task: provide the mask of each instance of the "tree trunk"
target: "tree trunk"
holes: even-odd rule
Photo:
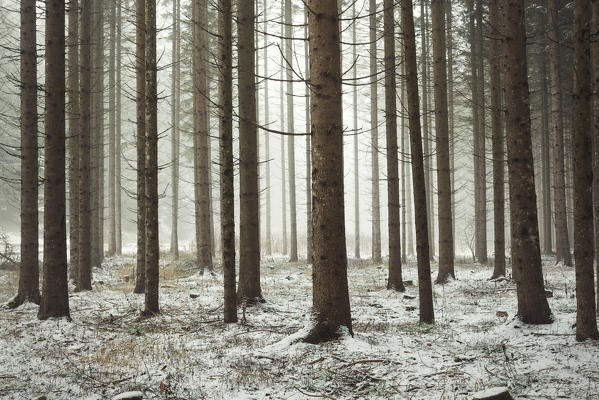
[[[312,219],[312,204],[311,181],[311,170],[312,166],[311,157],[311,135],[306,135],[306,200],[307,204],[306,208],[307,212],[307,264],[313,264],[313,242]],[[305,115],[306,133],[311,132],[310,109],[310,90],[309,85],[305,85],[305,92],[306,104]],[[309,51],[308,42],[304,42],[305,55],[304,59],[305,63],[305,76],[309,83],[310,70],[309,61]],[[305,4],[304,9],[304,36],[308,39],[308,20],[309,10]]]
[[[81,0],[81,33],[80,44],[81,48],[80,61],[80,92],[79,147],[79,241],[78,246],[79,250],[78,269],[76,280],[76,290],[91,290],[91,231],[92,227],[91,212],[91,139],[93,135],[91,131],[92,93],[92,64],[91,60],[92,54],[92,22],[93,0]]]
[[[96,235],[96,240],[94,246],[96,253],[95,266],[101,266],[104,254],[104,138],[104,52],[104,3],[101,1],[96,1],[96,37],[95,41],[96,47],[95,61],[97,89],[95,93],[96,99],[95,105],[96,125],[96,148],[95,146],[97,186],[95,204],[96,223],[95,227]]]
[[[266,202],[265,235],[266,247],[265,252],[267,256],[272,256],[272,229],[271,206],[271,179],[270,168],[271,164],[270,155],[270,137],[269,132],[265,131],[264,134],[264,147],[266,165],[265,166],[265,190]],[[268,66],[269,62],[268,53],[268,36],[267,32],[268,22],[268,13],[267,0],[264,0],[263,7],[264,18],[263,22],[264,26],[263,44],[264,76],[267,77],[269,72]],[[264,100],[265,124],[270,123],[269,104],[269,79],[264,79]]]
[[[171,171],[171,187],[172,191],[171,214],[171,234],[170,251],[177,260],[179,256],[178,241],[178,226],[179,178],[179,97],[178,88],[180,77],[180,58],[178,52],[180,39],[179,34],[179,18],[178,13],[180,9],[179,0],[173,0],[173,6],[172,10],[173,16],[172,49],[172,57],[171,88],[172,92],[171,99],[171,122],[172,120],[171,149],[172,164]]]
[[[435,122],[436,134],[438,206],[439,242],[439,269],[437,279],[437,283],[445,283],[449,277],[455,278],[453,254],[451,195],[451,183],[449,149],[447,89],[446,41],[445,22],[445,6],[443,0],[433,0],[431,4],[432,18],[432,27],[435,91]]]
[[[544,52],[545,46],[544,36],[539,53],[539,63],[541,74],[541,135],[542,183],[543,225],[543,250],[544,254],[552,254],[552,244],[551,189],[550,153],[549,148],[550,134],[549,129],[547,91],[547,60]],[[541,26],[547,26],[544,20]]]
[[[285,0],[285,62],[287,85],[287,131],[292,134],[295,130],[294,123],[294,109],[293,78],[293,72],[292,68],[293,58],[292,39],[293,35],[292,28],[292,13],[291,0]],[[294,136],[289,134],[288,139],[288,160],[290,216],[290,243],[289,254],[290,262],[294,262],[298,260],[297,239],[296,195],[295,174],[295,159]]]
[[[158,205],[158,142],[157,111],[158,97],[157,90],[156,17],[156,0],[145,0],[145,21],[146,35],[145,58],[145,112],[146,146],[145,160],[146,164],[146,237],[145,298],[143,314],[147,316],[159,313],[159,264],[160,250],[159,246]]]
[[[475,38],[475,46],[477,46],[476,56],[477,80],[478,84],[477,89],[477,98],[476,107],[478,107],[478,121],[479,125],[478,134],[478,160],[479,166],[477,170],[479,176],[478,179],[478,206],[479,210],[478,215],[478,219],[476,222],[478,234],[476,238],[476,250],[477,258],[480,263],[485,263],[488,261],[487,252],[487,224],[486,191],[486,140],[485,99],[484,58],[484,45],[483,8],[481,0],[477,0],[476,9],[476,16],[477,24]]]
[[[20,61],[21,101],[21,124],[20,128],[21,138],[21,256],[19,276],[18,293],[9,303],[10,308],[15,308],[28,301],[40,304],[39,277],[39,243],[38,232],[39,228],[38,203],[38,169],[37,88],[36,49],[36,8],[34,0],[21,1],[20,8],[20,43],[21,57]],[[73,105],[73,92],[69,91],[69,97]],[[69,62],[73,61],[69,52]],[[73,67],[70,62],[69,69]],[[68,89],[73,89],[70,84]]]
[[[338,337],[341,333],[341,326],[352,335],[352,327],[347,278],[347,262],[344,208],[343,139],[341,89],[341,70],[339,16],[336,3],[328,0],[310,0],[307,5],[311,11],[309,17],[309,33],[311,84],[312,148],[314,261],[313,270],[313,311],[315,315],[316,324],[304,340],[310,343],[318,343]]]
[[[69,262],[69,279],[76,283],[79,250],[78,246],[79,238],[79,158],[80,116],[79,57],[79,5],[78,0],[70,0],[68,8],[68,86],[67,90],[68,96],[68,133],[69,167],[68,173],[69,187]],[[37,266],[37,257],[38,251],[36,246],[35,254]],[[36,175],[37,173],[37,148],[36,150]],[[31,250],[25,250],[26,254],[31,254]],[[37,212],[37,197],[36,199],[36,214]],[[25,176],[21,180],[25,183]],[[37,190],[37,177],[36,179],[36,192]],[[35,35],[30,36],[35,40]],[[22,148],[27,147],[23,144]],[[22,248],[24,243],[22,239]]]
[[[489,0],[490,51],[491,108],[492,116],[492,142],[493,164],[494,242],[494,268],[492,279],[505,275],[505,220],[504,145],[504,137],[502,119],[501,74],[501,24],[498,0]]]
[[[232,7],[231,0],[219,0],[218,4],[219,14],[219,37],[218,60],[220,60],[219,71],[219,106],[220,164],[221,215],[222,259],[224,278],[224,323],[237,323],[235,260],[235,233],[234,210],[234,182],[232,114]]]
[[[411,228],[407,222],[407,214],[406,216],[407,205],[409,201],[406,190],[407,172],[407,156],[408,152],[407,147],[406,121],[407,119],[405,113],[403,110],[399,112],[401,128],[400,127],[401,148],[400,152],[401,168],[401,217],[400,217],[402,233],[401,234],[401,251],[402,265],[407,263],[407,230]],[[401,65],[400,82],[400,104],[403,106],[406,102],[405,79],[402,78],[405,76],[405,64],[403,61]],[[405,58],[402,53],[401,57],[402,61],[406,59]],[[401,41],[399,41],[401,49],[402,48]]]
[[[109,58],[109,68],[108,72],[109,76],[109,147],[108,184],[108,195],[109,199],[108,206],[109,221],[108,226],[108,255],[113,256],[116,252],[116,196],[115,192],[116,174],[115,165],[116,167],[115,138],[116,131],[115,82],[116,44],[116,0],[110,0],[108,5],[110,8],[110,14],[109,23],[110,27]]]
[[[434,314],[432,298],[432,289],[429,252],[425,179],[419,109],[418,84],[413,9],[411,0],[401,0],[401,25],[403,29],[404,41],[404,50],[406,70],[406,84],[407,92],[412,163],[413,185],[416,227],[418,273],[420,308],[420,323],[434,323]]]
[[[599,40],[597,40],[599,33],[599,0],[591,0],[592,10],[591,37],[595,39],[591,41],[592,61],[593,68],[592,71],[593,95],[593,127],[594,139],[593,176],[593,185],[596,196],[594,204],[595,254],[597,262],[597,304],[599,304],[599,196],[596,195],[599,193],[599,67]]]
[[[45,49],[45,75],[46,79],[45,88],[45,130],[44,207],[44,230],[43,279],[42,294],[38,316],[41,320],[56,317],[66,317],[70,320],[69,311],[66,234],[65,158],[65,0],[48,0],[46,4]]]
[[[354,151],[354,255],[356,259],[360,259],[360,201],[359,170],[359,158],[358,113],[358,89],[357,85],[353,87],[353,105]],[[358,44],[357,39],[357,24],[354,23],[352,27],[353,41],[354,45],[352,46],[353,50],[352,59],[357,61],[357,48]],[[358,66],[357,64],[352,67],[353,80],[355,84],[357,81],[357,72]],[[358,16],[356,15],[355,1],[352,5],[352,14],[354,19]]]
[[[194,132],[196,175],[196,197],[195,204],[197,233],[196,238],[198,265],[202,275],[206,269],[213,273],[213,263],[211,251],[211,236],[210,224],[211,220],[210,193],[210,176],[208,104],[207,100],[208,80],[207,64],[208,44],[208,38],[206,32],[202,27],[206,26],[207,20],[207,0],[194,0],[193,7],[193,54],[194,72],[193,76],[194,88]]]
[[[371,148],[372,168],[371,172],[372,186],[372,259],[373,263],[382,263],[382,258],[381,253],[380,200],[379,173],[379,161],[378,154],[379,150],[378,139],[378,101],[377,84],[378,80],[377,75],[377,50],[376,46],[377,34],[376,0],[369,0],[369,21],[370,63],[370,74],[371,78],[370,87],[370,118],[371,140]]]
[[[145,116],[145,92],[146,88],[145,75],[145,50],[146,40],[145,17],[145,0],[136,0],[136,116],[137,128],[136,132],[137,162],[137,250],[136,281],[134,293],[145,293],[145,268],[146,246],[146,199],[145,195],[146,189],[145,175],[146,171],[145,157],[146,149]]]
[[[551,314],[545,295],[540,254],[538,228],[530,123],[529,94],[527,73],[524,7],[524,0],[501,0],[504,45],[505,99],[506,104],[508,169],[509,175],[510,210],[512,261],[517,288],[518,304],[518,315],[524,323],[540,324],[551,322]]]
[[[238,303],[254,304],[263,301],[260,284],[259,220],[258,215],[259,210],[258,193],[258,174],[255,73],[254,12],[254,0],[238,0],[237,7],[238,55],[239,137],[240,212],[240,245],[239,282],[237,296]]]
[[[560,63],[560,38],[559,34],[557,0],[548,0],[549,25],[548,27],[551,91],[551,124],[554,196],[556,247],[556,262],[562,262],[568,266],[572,266],[568,228],[568,221],[566,205],[566,198],[564,142],[561,88]]]
[[[385,76],[385,90],[386,136],[388,207],[389,260],[389,270],[387,284],[387,289],[401,291],[405,290],[402,277],[400,207],[399,190],[398,165],[397,124],[396,89],[396,81],[394,19],[394,13],[393,0],[384,0],[384,54]]]
[[[122,120],[122,30],[122,2],[117,1],[116,44],[117,49],[116,58],[116,127],[115,150],[116,154],[115,165],[115,172],[116,178],[115,187],[116,205],[115,203],[116,255],[122,255],[122,204],[121,199],[122,175],[121,160]]]
[[[283,233],[282,231],[283,243],[283,254],[288,254],[287,229],[287,206],[286,193],[287,187],[285,169],[286,162],[285,149],[285,137],[281,135],[281,176],[282,182],[281,186],[282,192],[282,205],[281,209],[282,213],[282,225]],[[286,131],[285,122],[285,106],[284,102],[285,94],[284,83],[285,58],[282,52],[281,55],[281,64],[282,66],[280,74],[280,131]],[[283,41],[285,36],[285,25],[284,20],[286,1],[281,1],[281,45],[282,49],[286,45]]]
[[[573,15],[573,34],[574,56],[573,65],[574,87],[572,98],[573,104],[575,179],[574,183],[575,201],[574,207],[575,217],[574,246],[576,277],[576,301],[577,305],[576,334],[577,341],[583,341],[587,339],[599,339],[599,332],[597,328],[594,282],[594,255],[593,202],[592,193],[593,173],[591,119],[591,32],[590,28],[591,18],[591,9],[589,1],[581,0],[575,0]]]
[[[448,109],[449,113],[448,117],[449,141],[450,150],[451,188],[451,212],[453,217],[452,220],[452,231],[454,258],[455,256],[455,242],[456,238],[455,227],[455,218],[456,212],[455,203],[455,130],[454,107],[454,96],[453,67],[453,47],[454,49],[453,40],[452,9],[452,0],[446,0],[447,40],[447,67],[448,89]]]

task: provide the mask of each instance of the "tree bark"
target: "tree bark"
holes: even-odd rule
[[[358,87],[357,85],[353,87],[353,115],[354,141],[353,145],[354,149],[354,255],[356,259],[360,259],[360,196],[359,173],[359,158],[358,113]],[[352,46],[353,50],[352,59],[357,61],[357,48],[358,44],[357,39],[357,24],[353,23],[352,29],[353,41],[354,45]],[[357,72],[358,66],[357,64],[353,66],[352,71],[354,83],[357,83]],[[357,16],[356,12],[355,1],[352,5],[352,13],[354,20]]]
[[[594,284],[594,259],[593,196],[592,192],[593,174],[591,119],[591,28],[591,11],[590,2],[585,0],[575,0],[573,15],[573,37],[574,53],[573,66],[574,88],[572,96],[575,160],[574,170],[575,174],[574,187],[575,196],[574,209],[575,216],[574,249],[576,274],[576,300],[577,306],[576,329],[576,341],[583,341],[587,339],[599,339],[599,333],[597,326]]]
[[[313,264],[313,242],[312,219],[312,203],[311,180],[311,170],[312,166],[311,157],[311,135],[306,135],[306,179],[307,223],[307,264]],[[310,109],[311,100],[310,99],[310,88],[308,84],[305,87],[306,106],[305,113],[306,132],[311,132]],[[309,51],[308,42],[304,42],[305,55],[304,59],[305,63],[305,76],[309,83],[310,78]],[[304,7],[304,36],[308,39],[308,19],[309,11],[306,4]]]
[[[95,192],[96,197],[94,201],[95,219],[95,240],[93,246],[95,257],[92,265],[97,266],[101,266],[104,254],[104,153],[104,87],[104,3],[101,1],[97,1],[95,11],[96,23],[95,50],[95,73],[96,85],[94,111],[96,122],[95,130],[96,144],[94,152],[96,161],[95,165],[96,167],[95,172],[97,185]]]
[[[453,52],[454,46],[453,42],[452,7],[452,0],[446,0],[447,39],[447,67],[448,89],[448,109],[449,113],[448,117],[449,141],[450,150],[451,188],[451,210],[453,218],[452,219],[452,232],[454,256],[455,258],[455,242],[456,238],[455,227],[455,218],[456,212],[455,203],[455,129],[454,106],[454,90],[453,65],[454,61]]]
[[[477,170],[478,174],[478,218],[476,222],[478,233],[476,239],[476,252],[477,258],[480,263],[485,263],[488,261],[487,250],[487,223],[486,190],[486,139],[485,98],[484,57],[484,44],[483,9],[481,0],[477,0],[476,7],[476,20],[475,45],[477,48],[476,52],[477,84],[477,96],[476,107],[478,107],[478,121],[479,125],[478,132],[479,137],[477,143],[478,143],[477,158],[479,165]]]
[[[286,163],[285,148],[285,137],[281,135],[281,174],[282,184],[281,188],[282,192],[282,205],[281,209],[282,213],[282,224],[283,250],[283,254],[288,254],[287,222],[287,205],[286,192],[287,188],[285,168]],[[280,130],[285,131],[285,95],[284,83],[285,77],[284,75],[285,57],[281,52],[281,64],[282,66],[280,74]],[[284,39],[285,35],[285,25],[284,21],[286,1],[281,1],[281,47],[285,47]]]
[[[115,149],[115,173],[116,177],[115,186],[115,205],[116,255],[122,255],[122,198],[121,194],[122,180],[121,154],[122,148],[121,144],[122,136],[122,20],[122,2],[117,1],[116,41],[116,106],[116,126]]]
[[[599,39],[599,0],[591,0],[592,10],[591,37],[595,39],[591,41],[591,46],[592,64],[594,67],[592,70],[593,94],[593,122],[594,144],[593,171],[593,185],[596,196],[599,193],[599,67]],[[597,304],[599,304],[599,196],[597,196],[594,202],[595,255],[597,262],[597,286],[596,290],[597,298]]]
[[[272,206],[271,177],[270,168],[271,164],[270,155],[270,134],[266,130],[264,133],[264,148],[266,164],[265,167],[265,194],[266,198],[265,205],[266,209],[265,226],[265,235],[266,247],[265,252],[267,256],[272,256],[272,225],[271,210]],[[268,13],[267,0],[264,0],[263,5],[263,9],[264,17],[263,21],[264,27],[263,43],[264,77],[268,76],[269,71],[268,66],[269,62],[268,53],[268,36],[267,32],[268,22]],[[264,96],[265,100],[264,105],[265,119],[265,123],[270,123],[269,90],[269,80],[265,78],[264,85]]]
[[[572,266],[568,228],[569,223],[567,218],[564,149],[564,140],[561,91],[560,56],[560,38],[559,34],[557,0],[548,0],[548,8],[549,24],[548,29],[551,89],[551,126],[553,170],[554,208],[555,215],[554,219],[556,239],[556,262],[562,262],[568,266]]]
[[[538,57],[539,61],[541,86],[541,144],[542,175],[543,232],[543,254],[552,254],[552,248],[551,187],[550,148],[549,144],[550,140],[549,119],[547,95],[548,88],[547,81],[547,59],[544,51],[545,47],[544,35]],[[547,26],[544,20],[540,26]]]
[[[172,92],[171,99],[171,121],[172,126],[171,143],[171,155],[172,159],[171,176],[172,201],[171,204],[171,236],[170,251],[177,260],[179,255],[178,235],[179,171],[179,100],[180,102],[178,90],[180,75],[180,59],[178,51],[180,39],[179,34],[179,17],[178,15],[180,8],[179,0],[173,0],[173,6],[172,10],[173,16],[172,49],[172,56],[171,87]]]
[[[395,22],[393,0],[384,0],[384,54],[385,76],[386,147],[388,203],[389,263],[389,270],[387,284],[387,289],[401,291],[405,290],[402,278],[401,241],[400,208],[399,189],[398,166],[397,123],[396,90],[395,42],[394,27]]]
[[[79,250],[78,246],[79,238],[79,159],[80,115],[79,58],[79,0],[70,0],[68,8],[68,88],[68,133],[69,167],[68,173],[69,189],[69,279],[76,282]],[[36,169],[37,167],[37,149],[36,151]],[[37,198],[36,200],[36,214],[37,212]],[[36,257],[38,251],[36,246]]]
[[[136,0],[136,117],[137,127],[136,131],[137,163],[137,250],[136,281],[134,293],[145,293],[145,268],[146,246],[146,184],[145,180],[146,168],[145,160],[146,146],[145,119],[145,106],[146,102],[145,95],[146,88],[145,73],[145,52],[146,40],[145,17],[145,0]]]
[[[313,311],[315,319],[315,325],[304,341],[311,343],[317,343],[339,337],[342,333],[342,326],[352,335],[352,327],[347,278],[347,261],[344,207],[343,140],[341,87],[340,30],[337,3],[327,0],[309,0],[308,5],[310,10],[309,21],[309,33],[311,84],[312,147],[314,263],[313,268]]]
[[[145,297],[143,314],[148,316],[159,313],[159,259],[160,255],[159,240],[158,211],[158,143],[157,110],[158,97],[157,90],[156,17],[156,0],[145,0],[145,21],[146,35],[145,58],[145,117],[146,139],[146,152],[145,156],[146,168],[145,178],[146,182],[146,236]]]
[[[38,135],[36,49],[36,8],[34,0],[21,1],[20,8],[20,49],[21,53],[20,64],[20,75],[21,87],[20,102],[21,122],[20,126],[21,142],[21,256],[19,276],[18,293],[9,303],[10,308],[15,308],[26,302],[40,303],[39,278],[39,240],[38,233],[39,227],[38,204]]]
[[[237,323],[235,260],[235,233],[234,210],[234,181],[232,119],[232,7],[231,0],[219,0],[218,4],[219,14],[219,39],[218,57],[220,61],[219,70],[219,124],[220,146],[220,163],[221,217],[222,259],[224,278],[224,323]]]
[[[211,221],[210,176],[208,104],[207,100],[208,80],[207,62],[208,46],[208,38],[204,28],[207,22],[207,0],[194,0],[193,7],[193,54],[194,72],[193,76],[194,88],[194,136],[196,172],[196,199],[195,204],[197,233],[196,238],[198,265],[202,275],[207,268],[212,274],[213,270],[213,263],[211,251],[211,235],[210,225]]]
[[[498,0],[489,0],[490,53],[491,106],[492,120],[492,142],[493,164],[494,242],[494,268],[492,279],[505,275],[505,207],[504,136],[502,120],[501,73],[501,24]]]
[[[259,229],[258,174],[255,73],[254,12],[254,0],[238,0],[237,9],[238,55],[239,133],[239,164],[240,186],[240,249],[239,282],[237,294],[238,303],[254,304],[263,301],[260,284],[260,262]]]
[[[66,317],[70,320],[68,290],[66,231],[65,160],[65,14],[65,0],[47,0],[46,5],[45,50],[45,74],[46,78],[45,89],[45,130],[44,207],[44,224],[43,285],[38,318],[42,320],[55,317]]]
[[[518,315],[524,323],[538,324],[551,323],[551,313],[546,298],[543,283],[542,267],[540,253],[531,137],[528,81],[527,74],[524,0],[501,0],[502,16],[502,28],[504,40],[504,62],[503,67],[505,72],[504,93],[506,106],[508,170],[509,176],[510,210],[512,261],[517,288],[518,304]]]
[[[453,242],[451,198],[451,186],[448,125],[447,81],[445,14],[445,5],[443,0],[433,0],[431,4],[434,70],[436,147],[437,155],[438,216],[439,232],[439,269],[436,281],[440,283],[446,282],[450,276],[455,279],[453,253]]]
[[[109,26],[110,24],[109,51],[109,67],[108,71],[109,79],[109,153],[108,180],[108,212],[109,216],[108,227],[108,255],[112,256],[116,254],[116,196],[115,192],[116,172],[115,133],[116,135],[115,78],[116,48],[116,0],[110,0],[108,5],[110,9]]]
[[[426,197],[425,173],[424,168],[418,92],[418,84],[413,9],[412,0],[401,0],[401,25],[403,29],[404,41],[404,50],[406,70],[406,83],[408,102],[409,124],[412,162],[414,204],[415,208],[417,253],[420,309],[420,323],[434,323],[434,314],[432,298],[432,288],[430,267]]]
[[[378,151],[379,153],[378,136],[378,116],[377,69],[377,49],[376,45],[377,35],[377,31],[376,0],[369,0],[369,16],[370,68],[371,83],[370,81],[370,118],[371,140],[371,149],[372,167],[371,171],[372,187],[372,259],[373,263],[382,263],[381,248],[380,205],[379,164]]]
[[[81,0],[81,30],[80,79],[80,108],[81,115],[79,121],[80,132],[79,143],[79,236],[78,249],[79,247],[78,269],[76,280],[76,290],[91,290],[91,232],[92,228],[91,207],[91,139],[93,134],[91,130],[92,96],[92,64],[91,60],[92,54],[92,22],[93,0]]]

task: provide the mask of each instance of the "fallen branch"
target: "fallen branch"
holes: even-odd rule
[[[372,363],[376,363],[385,362],[389,360],[379,359],[367,359],[365,360],[360,360],[343,365],[339,367],[340,369],[349,367],[355,365],[359,364]]]
[[[312,394],[304,391],[299,388],[300,387],[295,386],[294,388],[304,395],[309,397],[318,398],[325,398],[329,399],[336,400],[335,398],[324,393],[318,394]]]

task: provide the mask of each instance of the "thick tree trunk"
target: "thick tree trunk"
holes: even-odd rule
[[[311,11],[309,17],[309,40],[310,48],[312,139],[313,181],[313,224],[314,246],[313,285],[313,311],[315,315],[316,324],[304,340],[310,343],[317,343],[335,338],[342,334],[342,326],[352,335],[352,327],[347,278],[347,261],[344,208],[343,139],[341,91],[341,70],[339,16],[336,3],[328,0],[310,0],[307,5]]]
[[[432,288],[429,252],[425,178],[420,120],[415,37],[412,0],[401,0],[401,22],[404,38],[404,50],[406,69],[406,85],[407,91],[412,164],[414,203],[415,209],[418,273],[420,308],[420,323],[434,323],[434,314],[432,296]]]
[[[593,95],[593,122],[594,144],[593,171],[593,185],[596,196],[594,203],[595,255],[597,264],[596,278],[597,276],[597,286],[596,290],[597,300],[599,306],[599,67],[599,0],[592,0],[592,12],[591,37],[595,39],[591,41],[592,61],[593,68],[592,71]]]
[[[573,63],[574,88],[572,96],[573,105],[575,178],[574,183],[575,200],[574,209],[575,217],[574,248],[576,275],[576,299],[577,307],[576,330],[576,340],[581,341],[588,339],[599,339],[599,332],[597,328],[594,282],[594,259],[593,198],[592,193],[593,173],[591,119],[591,31],[590,27],[591,19],[591,9],[589,0],[574,0],[573,31],[574,58]]]
[[[219,14],[219,37],[218,60],[220,60],[219,71],[219,124],[220,146],[220,183],[221,217],[222,259],[224,278],[224,323],[237,323],[236,292],[235,248],[234,195],[233,137],[232,122],[232,7],[231,0],[219,0],[218,4]]]
[[[79,158],[80,116],[79,57],[79,0],[70,0],[68,7],[68,86],[67,90],[68,96],[68,133],[69,167],[68,173],[69,189],[69,279],[76,283],[79,250],[78,246],[79,238]],[[37,167],[37,152],[36,154],[36,169]],[[36,247],[36,257],[39,252]],[[37,212],[37,198],[36,200],[36,214]]]
[[[195,210],[196,214],[196,238],[198,265],[202,274],[207,269],[213,273],[213,263],[211,251],[212,234],[210,228],[211,219],[210,176],[208,104],[207,99],[208,73],[207,69],[208,39],[206,32],[203,28],[207,22],[207,0],[194,0],[193,7],[193,64],[194,72],[193,76],[194,88],[194,134],[196,190]]]
[[[145,49],[146,41],[145,18],[145,0],[136,0],[136,117],[137,127],[136,131],[137,163],[137,250],[136,281],[134,293],[145,293],[145,268],[146,246],[146,188],[145,176],[146,172],[145,156],[146,150],[145,115],[145,90],[146,85],[145,78]]]
[[[65,169],[65,12],[65,0],[48,0],[46,4],[45,49],[45,81],[45,130],[44,207],[44,224],[43,279],[42,294],[38,316],[39,320],[55,317],[69,317],[68,279],[67,272]]]
[[[20,99],[21,124],[20,128],[21,138],[21,253],[18,290],[17,294],[9,303],[9,307],[14,308],[28,301],[40,304],[39,277],[39,242],[38,231],[39,227],[38,204],[38,169],[37,86],[36,53],[36,9],[34,0],[21,1],[20,10],[20,48],[21,52],[20,67],[21,92]],[[69,92],[69,98],[73,103],[72,92]]]
[[[572,266],[568,228],[569,221],[567,216],[566,199],[564,140],[562,106],[560,66],[560,38],[559,34],[557,0],[548,0],[548,8],[549,24],[548,29],[551,89],[551,127],[552,145],[554,198],[556,246],[556,262],[562,262],[566,265]]]
[[[109,216],[108,225],[108,255],[113,256],[116,252],[116,196],[115,192],[116,172],[115,168],[116,164],[115,141],[116,126],[115,87],[116,39],[116,0],[111,0],[108,5],[110,9],[109,26],[110,24],[109,51],[109,67],[108,71],[109,79],[109,153],[108,180],[108,212]]]
[[[504,137],[502,119],[501,70],[501,24],[498,0],[489,0],[490,53],[491,106],[492,118],[492,137],[493,171],[494,235],[494,268],[492,279],[505,275],[505,186],[504,179],[505,175],[504,168]]]
[[[370,74],[371,78],[370,87],[370,118],[371,140],[371,149],[372,167],[371,171],[372,189],[372,262],[377,263],[382,262],[381,250],[380,203],[379,168],[379,161],[378,154],[379,150],[378,139],[378,116],[377,69],[377,50],[376,46],[377,34],[376,0],[369,0],[369,31],[370,53]]]
[[[179,93],[180,69],[179,44],[180,40],[179,33],[179,20],[180,0],[173,0],[173,6],[172,10],[173,16],[172,48],[171,95],[171,155],[172,159],[171,176],[171,187],[172,191],[171,210],[171,232],[170,251],[176,259],[179,257],[178,232],[179,174],[179,103]]]
[[[240,249],[239,282],[237,294],[238,303],[252,304],[263,301],[260,284],[260,266],[258,180],[257,134],[256,115],[255,61],[254,56],[255,51],[254,34],[254,0],[238,0],[237,8],[238,54],[239,124],[239,164],[240,186]]]
[[[78,268],[76,279],[76,290],[91,290],[91,231],[92,227],[91,212],[91,139],[93,135],[91,130],[92,94],[92,65],[91,61],[92,53],[92,22],[93,0],[81,0],[81,24],[80,87],[80,110],[79,129],[80,133],[79,142],[79,239],[78,245],[79,249]]]
[[[311,180],[311,170],[312,166],[311,157],[311,135],[306,135],[306,182],[307,236],[307,264],[313,264],[313,241],[312,218],[312,203]],[[305,90],[306,105],[305,114],[306,133],[311,132],[310,107],[310,90],[309,85],[306,85]],[[305,42],[305,78],[309,81],[310,72],[309,57],[309,51],[308,42]],[[304,36],[308,39],[308,19],[309,11],[306,5],[304,7]]]
[[[551,188],[550,153],[550,141],[549,118],[547,93],[548,89],[547,80],[547,59],[544,52],[545,46],[544,39],[541,43],[541,48],[539,52],[539,60],[541,87],[541,143],[542,175],[543,233],[543,254],[552,254],[552,229]],[[545,20],[541,26],[546,26]]]
[[[436,281],[440,283],[446,282],[450,276],[455,279],[453,251],[451,196],[451,186],[448,125],[447,82],[445,13],[444,0],[433,0],[431,4],[432,18],[432,27],[435,91],[435,115],[437,166],[438,210],[439,238],[439,269]]]
[[[384,0],[384,49],[385,83],[386,144],[388,204],[389,263],[389,270],[387,284],[387,289],[401,291],[405,290],[402,278],[401,241],[400,208],[399,189],[398,166],[397,123],[396,90],[396,71],[394,23],[395,25],[393,0]]]
[[[293,35],[292,28],[292,13],[291,0],[285,0],[285,62],[287,85],[287,131],[292,134],[295,130],[294,119],[293,73],[292,68],[293,58],[292,39]],[[289,258],[292,263],[298,260],[297,241],[297,223],[295,169],[295,158],[294,135],[288,136],[288,166],[290,219],[290,237]]]
[[[158,138],[157,115],[158,96],[157,91],[157,65],[156,42],[157,31],[156,22],[156,0],[145,0],[145,20],[146,36],[145,59],[145,97],[146,159],[146,251],[144,316],[159,313],[159,256],[160,258],[158,215]]]
[[[540,253],[531,137],[528,81],[527,74],[525,21],[524,14],[524,0],[501,0],[504,52],[505,92],[507,131],[507,143],[509,182],[512,261],[517,288],[518,304],[518,315],[524,323],[540,324],[551,322],[551,313],[546,298],[543,283],[542,267]]]

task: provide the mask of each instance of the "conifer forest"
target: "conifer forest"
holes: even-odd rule
[[[0,0],[0,399],[62,400],[219,399],[444,399],[449,400],[598,399],[599,376],[599,0]]]

